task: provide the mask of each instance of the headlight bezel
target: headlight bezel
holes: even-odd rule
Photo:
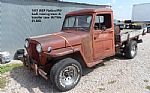
[[[29,41],[27,40],[25,40],[25,46],[24,44],[25,48],[27,48],[29,47]]]
[[[40,53],[42,52],[42,48],[41,44],[37,44],[36,46],[36,50],[39,54]]]

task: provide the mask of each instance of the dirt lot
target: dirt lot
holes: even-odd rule
[[[125,59],[122,57],[117,56],[107,59],[104,66],[99,65],[93,68],[88,70],[86,75],[81,78],[81,80],[77,86],[73,89],[65,93],[150,93],[150,33],[149,35],[143,36],[143,43],[138,45],[138,53],[136,57],[134,59],[130,60]],[[23,67],[13,69],[11,72],[2,75],[7,77],[9,81],[6,87],[5,88],[0,90],[0,93],[60,93],[56,90],[55,90],[50,82],[45,80],[41,77],[39,77],[35,76],[33,72]]]

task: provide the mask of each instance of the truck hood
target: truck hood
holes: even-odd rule
[[[51,50],[56,49],[63,48],[67,46],[71,46],[70,45],[72,46],[81,44],[82,38],[87,36],[88,34],[88,32],[78,31],[63,31],[65,32],[60,32],[56,33],[43,35],[29,38],[31,42],[33,41],[38,43],[42,45],[42,49],[45,53],[48,49],[48,47],[50,47],[53,49]]]

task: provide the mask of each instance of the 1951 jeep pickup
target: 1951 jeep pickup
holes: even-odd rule
[[[31,68],[35,70],[36,75],[40,75],[46,79],[50,79],[56,88],[60,91],[67,91],[75,87],[78,83],[79,82],[82,75],[82,69],[86,67],[92,67],[99,63],[101,63],[104,58],[112,56],[119,52],[120,53],[121,53],[126,57],[131,59],[135,57],[137,52],[137,43],[142,40],[139,40],[139,35],[143,35],[146,33],[142,30],[133,30],[128,29],[120,30],[118,26],[114,26],[113,19],[113,12],[110,8],[107,8],[103,9],[87,9],[76,11],[71,12],[66,15],[63,24],[62,29],[60,32],[56,33],[43,35],[34,37],[30,37],[25,40],[25,48],[27,52],[23,57],[23,61],[24,65]]]

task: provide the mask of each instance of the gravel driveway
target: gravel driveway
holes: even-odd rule
[[[117,56],[110,58],[106,59],[104,66],[99,65],[91,69],[88,69],[86,75],[84,75],[78,85],[73,89],[65,93],[150,93],[150,90],[146,88],[150,85],[150,34],[146,34],[148,35],[142,37],[143,39],[143,43],[138,45],[138,53],[137,55],[134,59],[130,60],[125,59],[122,57]],[[0,90],[0,93],[60,93],[56,90],[55,90],[50,82],[45,80],[41,77],[39,77],[35,76],[33,72],[23,67],[20,67],[15,69],[9,73],[3,74],[8,76],[9,80],[9,82],[6,88],[2,90]]]

